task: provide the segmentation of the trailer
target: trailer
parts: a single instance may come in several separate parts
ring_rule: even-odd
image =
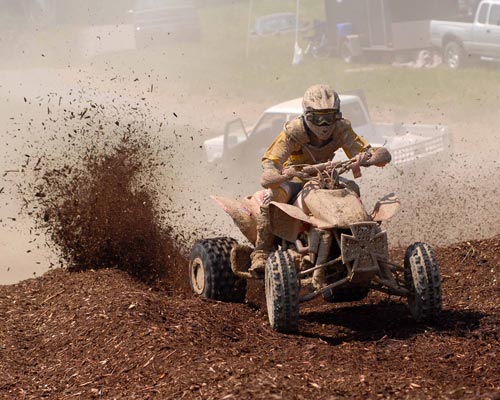
[[[328,44],[337,49],[338,54],[344,61],[349,63],[367,53],[389,54],[392,58],[396,55],[414,58],[422,49],[432,49],[430,37],[430,21],[433,19],[448,18],[453,15],[460,15],[461,0],[421,0],[417,2],[413,0],[325,0],[325,6]]]

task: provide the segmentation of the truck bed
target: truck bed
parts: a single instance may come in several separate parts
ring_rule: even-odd
[[[415,124],[393,123],[378,123],[373,125],[378,133],[387,140],[386,146],[390,148],[394,164],[399,165],[435,155],[444,151],[449,150],[451,144],[449,130],[448,126],[434,125]]]
[[[432,20],[430,26],[431,38],[431,42],[434,46],[441,47],[443,44],[443,38],[447,35],[452,35],[458,38],[463,42],[467,42],[471,40],[472,34],[473,22],[444,21],[446,20]]]

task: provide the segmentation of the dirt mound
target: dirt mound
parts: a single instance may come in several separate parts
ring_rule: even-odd
[[[282,335],[269,330],[265,311],[252,299],[245,305],[211,302],[150,288],[122,271],[108,269],[73,273],[63,270],[52,271],[42,277],[11,286],[0,287],[0,398],[207,398],[243,399],[296,398],[500,398],[500,347],[498,327],[500,323],[500,236],[490,240],[457,244],[437,251],[443,274],[444,310],[440,319],[434,325],[416,324],[409,318],[405,305],[398,300],[372,293],[363,303],[342,305],[314,303],[302,308],[300,332],[296,335]]]

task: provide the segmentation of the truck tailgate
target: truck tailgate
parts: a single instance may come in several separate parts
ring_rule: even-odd
[[[393,163],[399,165],[425,158],[445,151],[450,149],[450,136],[448,127],[440,125],[418,125],[397,123],[397,124],[382,123],[373,125],[379,134],[383,136],[386,141],[386,146],[390,150],[393,157]]]

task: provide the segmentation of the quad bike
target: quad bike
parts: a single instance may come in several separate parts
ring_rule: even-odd
[[[349,302],[362,300],[372,290],[407,298],[411,314],[417,321],[431,319],[441,311],[441,279],[439,266],[432,249],[427,243],[417,242],[407,248],[402,266],[389,260],[387,234],[381,227],[382,222],[388,220],[398,212],[400,205],[398,199],[393,195],[386,196],[377,202],[372,213],[367,213],[352,182],[341,177],[355,165],[355,158],[341,162],[329,162],[313,165],[294,166],[302,180],[307,181],[299,195],[289,204],[270,202],[269,211],[272,232],[276,237],[275,251],[268,257],[264,277],[267,308],[270,325],[275,330],[282,332],[297,331],[299,318],[299,305],[320,296],[327,302]],[[251,247],[239,244],[233,239],[224,237],[196,241],[191,253],[189,266],[190,284],[195,293],[206,298],[222,301],[241,302],[245,299],[247,279],[256,278],[249,272]],[[256,219],[260,211],[259,200],[263,196],[264,190],[241,200],[220,197],[212,197],[232,218],[245,237],[254,245],[256,238]],[[379,164],[381,160],[374,156],[361,165],[366,166]]]

